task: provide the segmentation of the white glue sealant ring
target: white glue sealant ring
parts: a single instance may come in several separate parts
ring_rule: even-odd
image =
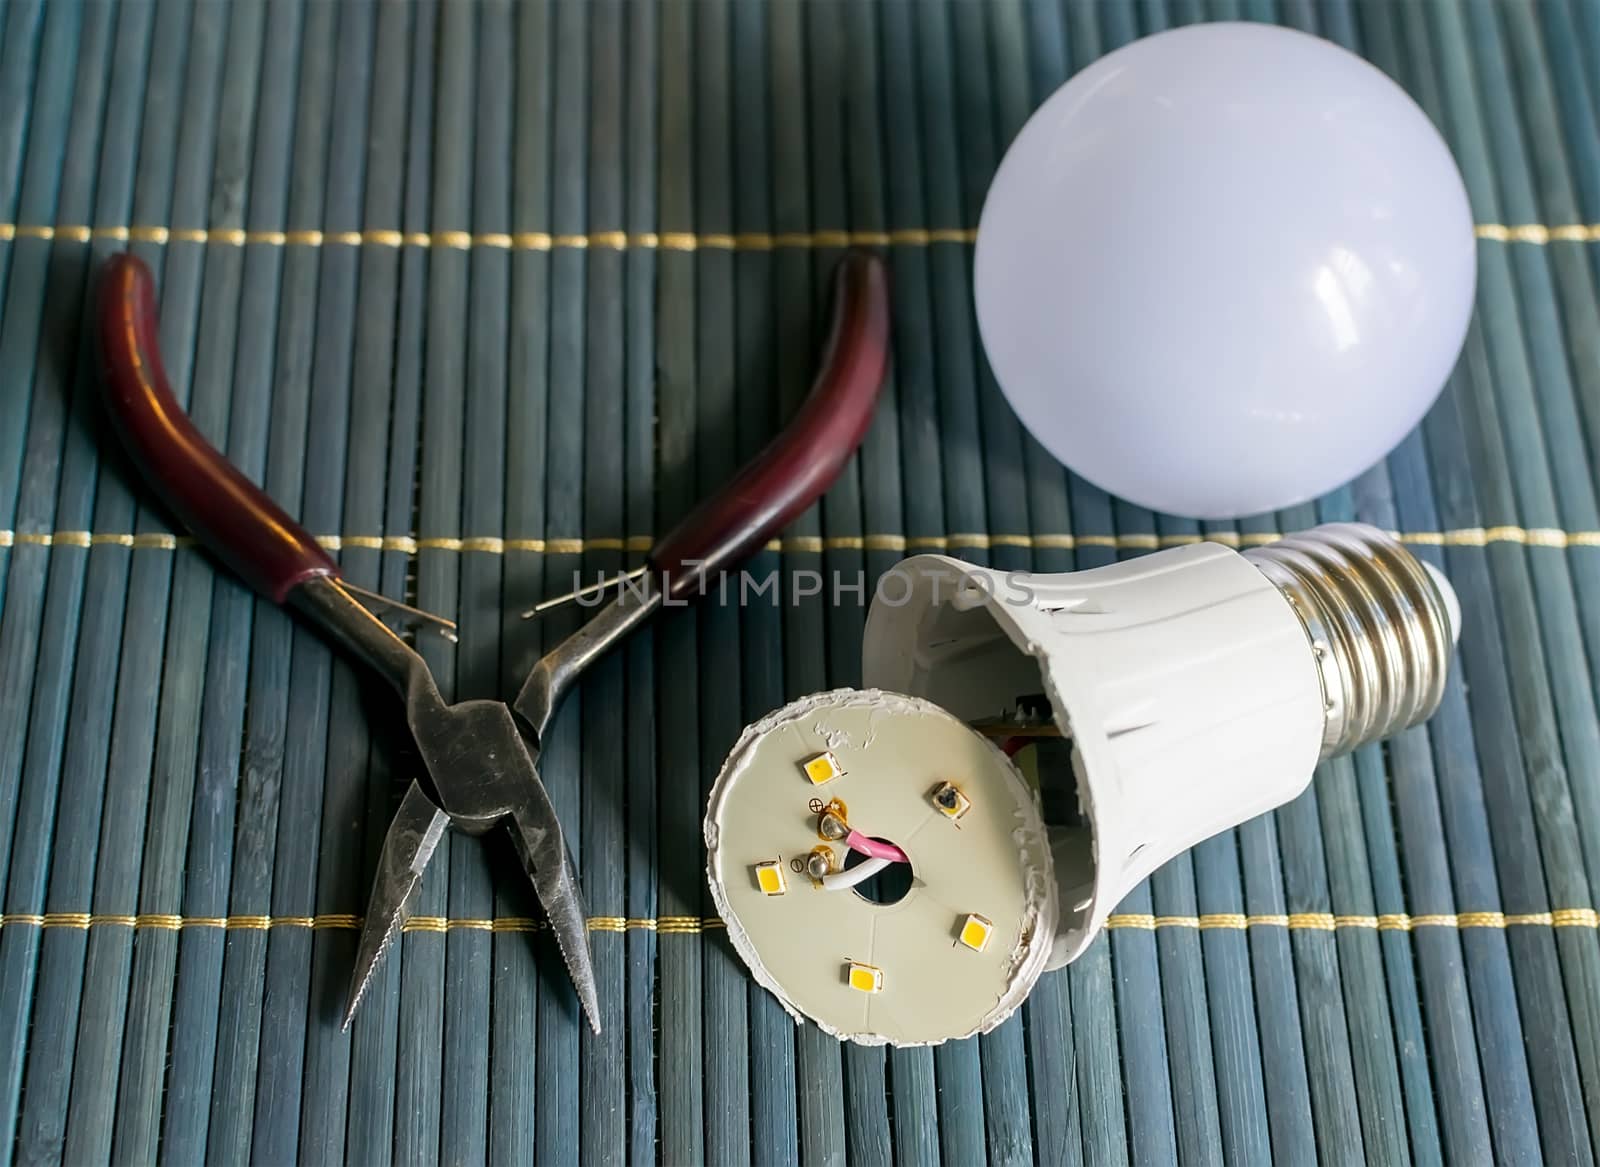
[[[871,1045],[929,1045],[991,1031],[1019,1007],[1045,967],[1057,929],[1057,886],[1037,796],[1008,757],[962,721],[926,700],[875,690],[840,690],[805,697],[745,729],[711,791],[705,824],[710,888],[734,947],[754,975],[798,1019],[805,1017],[838,1038]],[[852,829],[900,848],[911,864],[909,887],[896,902],[877,902],[837,878],[825,888],[817,874],[844,870],[850,850],[842,838],[823,834],[821,819],[830,807],[838,808]]]

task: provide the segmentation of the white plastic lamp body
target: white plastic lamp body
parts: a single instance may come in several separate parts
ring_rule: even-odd
[[[996,173],[981,216],[975,255],[975,299],[982,341],[1000,387],[1026,428],[1065,465],[1113,494],[1159,511],[1208,519],[1287,508],[1337,487],[1379,461],[1420,420],[1443,386],[1463,344],[1475,293],[1475,226],[1460,173],[1438,131],[1402,89],[1372,65],[1328,41],[1263,24],[1192,25],[1139,40],[1092,63],[1054,93],[1022,128]]]
[[[903,602],[890,604],[882,590],[869,615],[862,658],[865,683],[926,698],[969,722],[996,717],[1024,694],[1044,691],[1057,727],[1073,743],[1073,767],[1082,822],[1052,838],[1061,912],[1052,968],[1080,955],[1117,904],[1157,867],[1194,844],[1291,800],[1307,786],[1316,763],[1430,717],[1439,702],[1459,626],[1459,607],[1449,583],[1385,533],[1360,524],[1330,524],[1245,553],[1212,542],[1183,546],[1092,570],[1051,575],[1005,574],[939,555],[912,557],[894,569],[908,580]]]

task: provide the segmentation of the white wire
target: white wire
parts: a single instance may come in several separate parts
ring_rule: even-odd
[[[871,878],[891,865],[893,861],[881,858],[869,858],[854,867],[844,871],[833,873],[822,878],[821,883],[823,889],[829,891],[843,890],[853,888]]]

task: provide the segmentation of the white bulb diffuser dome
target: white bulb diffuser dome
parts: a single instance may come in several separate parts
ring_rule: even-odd
[[[1369,63],[1330,42],[1295,31],[1255,24],[1196,24],[1138,40],[1093,62],[1045,100],[1011,144],[989,190],[977,233],[974,278],[977,323],[998,384],[1023,424],[1062,463],[1108,492],[1154,510],[1203,518],[1231,517],[1287,508],[1336,488],[1377,463],[1414,427],[1440,392],[1463,344],[1475,294],[1476,231],[1464,184],[1442,136],[1406,92]]]
[[[1461,616],[1449,584],[1391,537],[1363,524],[1331,524],[1244,552],[1204,542],[1073,574],[1002,573],[934,554],[897,564],[870,610],[862,655],[866,690],[808,697],[747,730],[714,786],[706,824],[711,889],[738,952],[789,1009],[853,1040],[915,1045],[987,1031],[1009,1015],[1042,972],[1079,956],[1120,901],[1156,868],[1189,846],[1295,798],[1318,763],[1430,717],[1441,698]],[[782,897],[764,892],[754,866],[781,854],[786,862],[843,834],[824,830],[832,799],[840,821],[903,848],[913,878],[904,899],[887,906],[833,892],[803,873],[790,873]],[[1070,743],[1071,821],[1045,821],[1039,795],[983,734],[1056,731]],[[1044,712],[1031,728],[1018,729],[1019,698],[1042,697]],[[961,943],[970,917],[985,925],[982,950]],[[807,765],[825,752],[827,781],[814,783]],[[857,965],[870,969],[870,992],[852,987]]]

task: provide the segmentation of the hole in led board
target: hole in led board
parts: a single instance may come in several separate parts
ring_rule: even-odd
[[[892,863],[886,868],[854,888],[855,894],[867,901],[884,906],[889,906],[900,902],[910,890],[913,878],[912,866],[908,863]],[[867,856],[852,850],[847,855],[843,868],[846,872],[867,860]],[[891,840],[874,836],[876,842],[894,845]]]

